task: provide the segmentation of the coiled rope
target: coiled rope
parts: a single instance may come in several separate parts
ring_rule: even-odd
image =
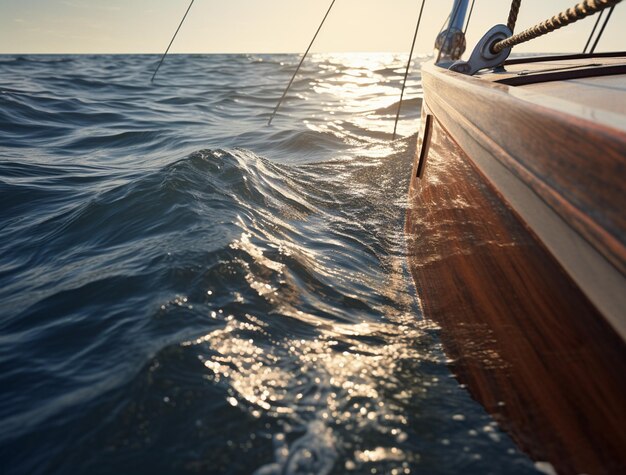
[[[623,0],[585,0],[543,22],[501,41],[494,44],[491,49],[493,53],[498,53],[505,49],[531,40],[573,23],[579,20],[613,6],[621,2]]]

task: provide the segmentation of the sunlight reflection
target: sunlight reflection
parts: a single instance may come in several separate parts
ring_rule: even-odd
[[[266,280],[253,275],[249,269],[248,283],[263,298],[274,305],[275,310],[265,317],[271,324],[252,314],[225,316],[222,328],[184,345],[205,345],[209,353],[202,352],[200,358],[209,372],[206,376],[216,383],[226,383],[226,402],[256,418],[270,417],[283,422],[286,434],[297,427],[306,427],[305,434],[288,445],[282,433],[275,434],[276,462],[262,468],[258,473],[283,473],[286,465],[297,459],[306,466],[314,461],[332,466],[336,457],[334,432],[339,427],[350,433],[361,434],[373,431],[385,435],[399,445],[406,441],[408,421],[403,408],[415,394],[401,389],[404,385],[399,377],[403,362],[436,360],[437,356],[421,353],[414,343],[423,337],[428,324],[416,324],[414,313],[400,313],[397,307],[381,306],[386,318],[376,321],[360,319],[353,323],[345,323],[303,311],[294,306],[298,300],[286,285],[265,291]],[[351,470],[364,464],[382,462],[397,463],[396,473],[406,473],[407,465],[420,454],[405,454],[399,446],[368,448],[356,451],[346,467]],[[391,301],[404,306],[409,303],[401,268],[403,260],[397,256],[387,258],[386,266],[390,269],[383,291]],[[279,275],[286,282],[283,265],[264,256],[263,250],[252,244],[252,233],[245,233],[233,245],[233,249],[243,249],[270,274]],[[437,382],[433,380],[422,386],[424,393]],[[307,328],[306,335],[299,332],[300,327]],[[280,328],[289,328],[289,332],[279,332]]]
[[[354,146],[365,143],[370,144],[382,141],[388,144],[397,112],[406,62],[406,55],[383,53],[375,54],[346,53],[342,54],[315,54],[311,59],[321,74],[310,74],[311,80],[308,88],[297,93],[297,98],[311,103],[306,110],[315,111],[306,122],[306,126],[311,130],[322,133],[329,133]],[[416,58],[414,62],[413,72],[407,83],[398,130],[401,136],[413,135],[418,129],[422,92],[418,64],[426,58]],[[391,147],[387,146],[386,155],[393,153]]]

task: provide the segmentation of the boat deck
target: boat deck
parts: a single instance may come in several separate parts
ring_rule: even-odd
[[[532,58],[510,60],[502,70],[479,73],[476,77],[496,83],[512,86],[521,86],[525,93],[524,97],[541,105],[551,105],[556,108],[568,108],[570,113],[578,110],[581,116],[610,123],[615,127],[626,130],[626,53],[610,53],[590,58],[582,55],[547,58],[540,60]],[[535,97],[527,92],[537,93]]]
[[[502,68],[480,72],[475,77],[513,86],[522,86],[531,84],[552,82],[593,77],[620,76],[626,75],[626,53],[608,53],[591,56],[585,55],[567,55],[536,58],[519,58],[508,60]],[[617,84],[623,84],[623,78],[613,81]]]
[[[524,86],[524,90],[530,90],[539,94],[570,102],[574,102],[588,109],[590,114],[597,114],[598,110],[621,116],[615,125],[626,129],[626,74],[621,75],[573,79],[556,82],[537,83]]]

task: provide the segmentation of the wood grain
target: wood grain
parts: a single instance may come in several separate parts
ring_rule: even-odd
[[[543,96],[547,96],[570,102],[572,97],[576,97],[576,103],[582,106],[590,109],[599,110],[611,113],[617,116],[626,117],[626,80],[617,83],[613,77],[602,76],[596,77],[555,82],[540,83],[524,86],[524,90],[538,93]]]
[[[435,118],[433,125],[431,144],[422,179],[416,177],[413,169],[406,223],[410,267],[420,296],[424,315],[440,324],[444,348],[454,361],[452,365],[457,377],[511,435],[518,445],[536,460],[548,461],[561,473],[626,474],[626,345],[516,214],[504,201]]]
[[[546,105],[540,105],[541,98],[533,92],[462,75],[428,65],[423,70],[424,87],[428,94],[426,99],[435,116],[444,123],[464,118],[467,124],[486,137],[485,146],[490,148],[489,152],[525,183],[613,264],[622,274],[626,274],[626,197],[624,182],[626,178],[626,120],[623,116],[616,120],[602,120],[593,109],[579,107],[575,102],[576,94],[572,95],[572,104],[562,101],[555,103],[545,96]]]
[[[504,68],[480,72],[475,76],[485,80],[516,86],[567,80],[581,78],[621,75],[626,74],[626,56],[622,53],[619,57],[581,57],[568,59],[560,57],[535,61],[506,62]],[[624,80],[616,79],[612,81],[618,84]]]

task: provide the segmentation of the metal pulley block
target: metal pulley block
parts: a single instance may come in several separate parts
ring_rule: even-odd
[[[454,61],[459,59],[465,51],[466,47],[466,42],[464,32],[457,28],[451,28],[441,32],[436,39],[435,48],[441,52],[439,60],[443,60]]]
[[[512,32],[507,26],[502,24],[495,26],[488,31],[479,42],[473,51],[468,61],[457,61],[448,69],[464,74],[473,75],[480,70],[488,68],[492,68],[501,65],[507,59],[511,51],[510,47],[504,49],[497,53],[492,51],[493,45],[511,36]]]

